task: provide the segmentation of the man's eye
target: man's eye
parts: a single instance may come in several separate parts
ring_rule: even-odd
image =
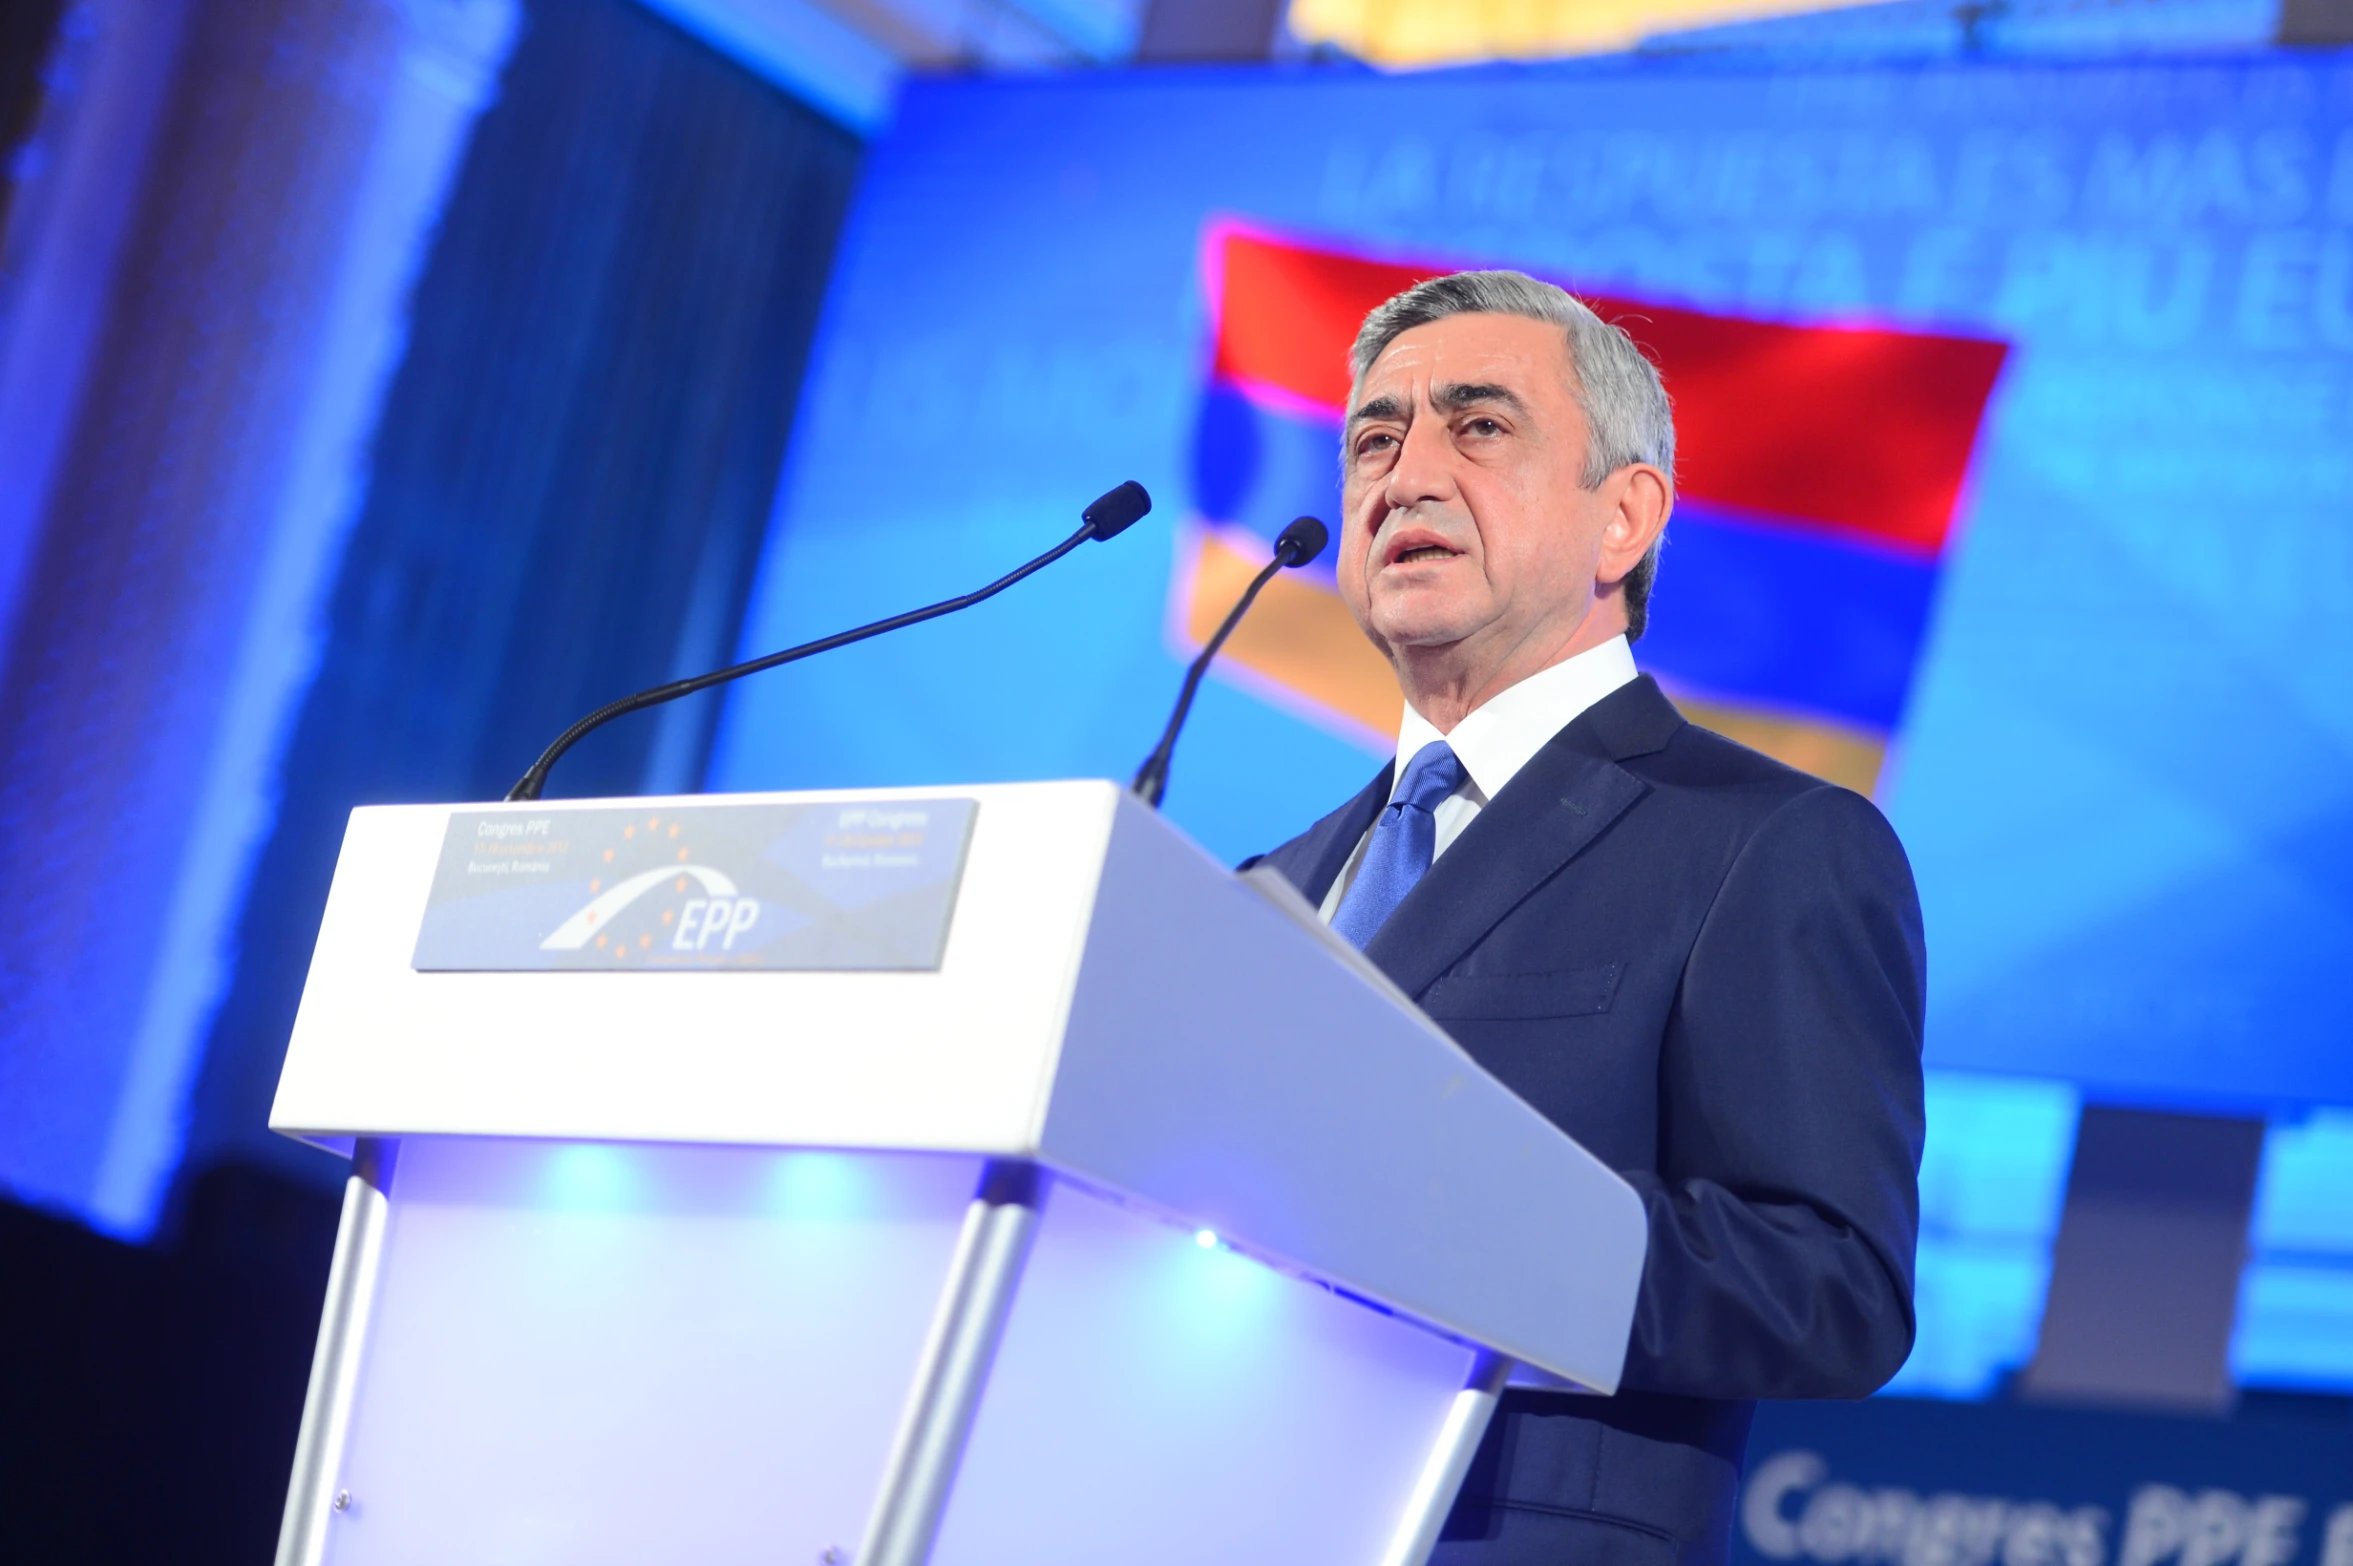
[[[1468,421],[1465,427],[1467,432],[1476,435],[1492,435],[1502,433],[1501,427],[1493,418],[1479,417]]]
[[[1357,455],[1362,456],[1377,455],[1395,444],[1394,437],[1383,433],[1375,433],[1361,438],[1357,447]]]

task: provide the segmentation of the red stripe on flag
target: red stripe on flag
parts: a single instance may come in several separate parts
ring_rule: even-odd
[[[2008,348],[1999,341],[1877,328],[1790,325],[1581,294],[1601,315],[1624,326],[1659,365],[1675,402],[1681,491],[1697,500],[1868,536],[1931,557],[1942,549],[1986,404]],[[1336,411],[1349,391],[1347,351],[1366,312],[1402,289],[1450,268],[1405,266],[1286,243],[1229,229],[1213,237],[1219,289],[1215,372],[1224,379],[1272,386]]]
[[[1362,320],[1372,308],[1417,281],[1446,272],[1446,268],[1413,269],[1332,252],[1288,245],[1240,232],[1225,231],[1215,260],[1222,275],[1215,368],[1221,378],[1270,384],[1335,410],[1344,406],[1350,389],[1347,354]]]

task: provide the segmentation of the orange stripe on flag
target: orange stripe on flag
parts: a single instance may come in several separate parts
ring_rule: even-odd
[[[1240,667],[1376,754],[1390,754],[1402,714],[1403,702],[1389,664],[1362,633],[1337,593],[1312,578],[1286,574],[1272,579],[1221,654],[1220,668]],[[1874,788],[1884,760],[1884,744],[1866,733],[1829,722],[1792,717],[1675,692],[1676,705],[1693,721],[1800,769],[1868,795]],[[1197,532],[1190,557],[1180,565],[1183,599],[1183,634],[1194,648],[1203,645],[1263,562],[1256,553],[1238,552],[1213,531]]]
[[[1240,665],[1327,718],[1337,719],[1342,733],[1384,756],[1392,751],[1404,704],[1390,665],[1360,630],[1338,594],[1312,578],[1286,573],[1271,580],[1221,653],[1220,664]],[[1206,641],[1264,562],[1259,543],[1250,555],[1236,551],[1213,532],[1202,531],[1184,573],[1183,635],[1196,649]]]
[[[1885,743],[1871,732],[1820,719],[1792,717],[1739,704],[1706,699],[1681,690],[1669,689],[1675,705],[1690,721],[1800,770],[1869,796],[1873,795],[1885,761]]]

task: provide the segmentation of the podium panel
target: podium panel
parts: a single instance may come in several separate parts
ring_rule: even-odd
[[[453,1566],[694,1560],[716,1566],[853,1557],[980,1166],[976,1158],[425,1137],[404,1144],[397,1161],[372,1333],[325,1559],[340,1566],[431,1560]],[[1034,1566],[1181,1566],[1215,1558],[1373,1562],[1473,1357],[1470,1348],[1067,1182],[1052,1187],[933,1559],[945,1566],[1021,1561]]]
[[[338,1566],[520,1563],[815,1562],[828,1545],[855,1546],[978,1172],[975,1158],[420,1137],[402,1145],[391,1182],[389,1231],[341,1484],[351,1501],[332,1518],[326,1559]]]
[[[1196,1566],[1205,1561],[1374,1564],[1474,1358],[1471,1348],[1222,1247],[1203,1248],[1197,1235],[1059,1181],[1052,1190],[933,1557],[938,1566]]]

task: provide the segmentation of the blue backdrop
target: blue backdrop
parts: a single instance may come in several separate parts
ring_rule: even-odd
[[[1610,64],[1417,75],[1183,73],[1026,83],[922,83],[873,154],[841,255],[743,644],[761,650],[974,585],[1059,535],[1084,499],[1131,475],[1161,499],[1153,522],[974,613],[747,684],[725,717],[713,782],[728,789],[1127,773],[1158,725],[1179,670],[1167,606],[1209,341],[1199,257],[1208,224],[1233,219],[1345,247],[1527,265],[1623,296],[1792,322],[1871,322],[1996,336],[2014,345],[1986,421],[1910,701],[1880,791],[1917,865],[1932,942],[1932,1064],[2060,1076],[2106,1094],[2244,1107],[2283,1100],[2353,1101],[2337,971],[2353,948],[2353,553],[2346,430],[2353,309],[2353,68],[2338,60],[2277,58],[2203,65],[1935,67],[1770,75],[1699,63]],[[1173,817],[1226,857],[1278,842],[1367,779],[1374,754],[1233,684],[1207,692],[1174,770]],[[1656,615],[1676,613],[1671,545]]]

